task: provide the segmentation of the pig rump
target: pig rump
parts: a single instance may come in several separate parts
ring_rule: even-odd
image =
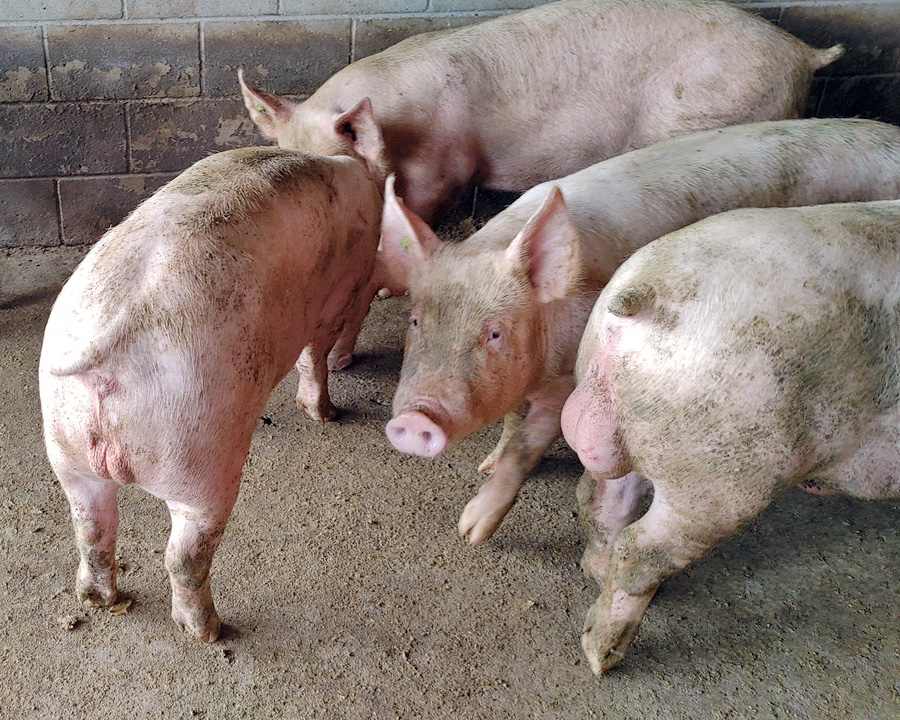
[[[579,494],[590,537],[583,564],[603,588],[587,616],[581,643],[595,673],[603,672],[621,661],[659,584],[738,530],[793,484],[869,498],[900,497],[900,200],[787,209],[732,211],[670,234],[638,251],[621,267],[597,301],[581,345],[576,369],[579,385],[565,406],[563,432],[588,469]],[[640,501],[652,487],[653,499],[646,514],[639,518]],[[622,448],[627,461],[617,466],[608,455]]]

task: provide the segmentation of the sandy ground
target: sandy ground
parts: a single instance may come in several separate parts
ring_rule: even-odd
[[[274,391],[256,432],[238,503],[212,568],[213,592],[226,626],[223,639],[210,646],[184,638],[169,617],[169,593],[162,555],[169,527],[165,506],[135,486],[121,491],[120,590],[133,603],[123,615],[82,607],[73,595],[76,555],[66,502],[47,464],[41,437],[36,375],[42,332],[55,292],[79,259],[81,250],[9,251],[0,260],[0,574],[0,718],[579,718],[900,718],[900,505],[788,493],[743,532],[664,585],[652,604],[625,664],[599,680],[591,675],[578,643],[584,613],[598,591],[577,568],[583,544],[573,497],[581,466],[561,441],[542,463],[495,539],[473,550],[456,536],[456,517],[480,481],[475,468],[500,433],[491,427],[429,462],[393,452],[382,434],[399,368],[407,305],[405,298],[376,302],[361,338],[357,365],[332,377],[333,400],[343,410],[338,422],[321,426],[306,420],[293,406],[294,378],[290,376]]]

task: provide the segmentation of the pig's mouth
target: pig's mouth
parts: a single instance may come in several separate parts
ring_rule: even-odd
[[[385,430],[388,438],[394,448],[401,452],[427,458],[437,457],[448,445],[448,433],[443,429],[441,421],[443,414],[430,403],[416,402],[408,406],[388,422]]]

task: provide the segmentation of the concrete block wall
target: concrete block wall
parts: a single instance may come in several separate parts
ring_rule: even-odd
[[[211,152],[248,144],[268,144],[245,115],[235,73],[242,66],[249,80],[270,91],[300,99],[314,91],[329,76],[349,62],[381,50],[412,34],[474,23],[505,12],[540,4],[541,0],[40,0],[0,0],[0,247],[90,243],[178,171]],[[900,1],[804,0],[748,1],[738,3],[818,47],[844,42],[849,52],[818,77],[809,103],[810,115],[870,117],[900,123]]]

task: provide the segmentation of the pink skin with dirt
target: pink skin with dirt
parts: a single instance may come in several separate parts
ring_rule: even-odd
[[[75,592],[85,604],[107,606],[116,601],[117,492],[122,485],[136,483],[168,504],[173,525],[164,560],[172,586],[172,618],[189,635],[211,643],[221,628],[209,585],[210,564],[234,504],[253,431],[270,391],[295,364],[300,374],[297,405],[315,420],[328,420],[336,412],[328,396],[326,356],[343,328],[355,333],[367,312],[370,298],[365,294],[374,266],[381,206],[380,183],[356,160],[345,157],[320,157],[274,148],[248,148],[215,154],[197,163],[161,189],[96,244],[63,287],[48,320],[40,362],[40,393],[48,458],[70,503],[80,561]]]
[[[504,428],[497,446],[478,469],[491,475],[460,515],[459,532],[475,544],[492,536],[514,503],[524,480],[560,432],[560,409],[574,386],[573,369],[578,346],[592,303],[621,263],[639,248],[659,237],[710,215],[735,208],[807,205],[900,197],[900,128],[872,121],[827,119],[774,121],[713,130],[673,139],[614,158],[528,192],[463,243],[443,244],[387,187],[382,230],[382,251],[396,274],[406,273],[410,287],[412,311],[401,376],[386,433],[397,450],[431,459],[457,440],[504,417]]]
[[[341,69],[306,100],[298,103],[256,89],[239,74],[244,100],[254,123],[280,146],[323,154],[378,156],[380,168],[396,174],[396,190],[409,209],[429,222],[467,184],[518,192],[624,152],[674,136],[716,127],[800,116],[814,72],[841,55],[840,47],[817,51],[764,20],[725,2],[684,0],[566,0],[495,18],[480,24],[414,36]]]
[[[582,565],[600,584],[602,592],[587,614],[581,643],[594,673],[602,673],[622,660],[638,630],[645,611],[661,581],[704,555],[767,507],[780,492],[797,485],[815,494],[843,493],[862,498],[896,498],[900,490],[900,201],[735,211],[713,217],[653,242],[624,263],[597,300],[581,343],[576,368],[577,385],[562,413],[563,434],[587,468],[578,493],[589,540]],[[648,511],[640,517],[641,503],[653,491]]]

